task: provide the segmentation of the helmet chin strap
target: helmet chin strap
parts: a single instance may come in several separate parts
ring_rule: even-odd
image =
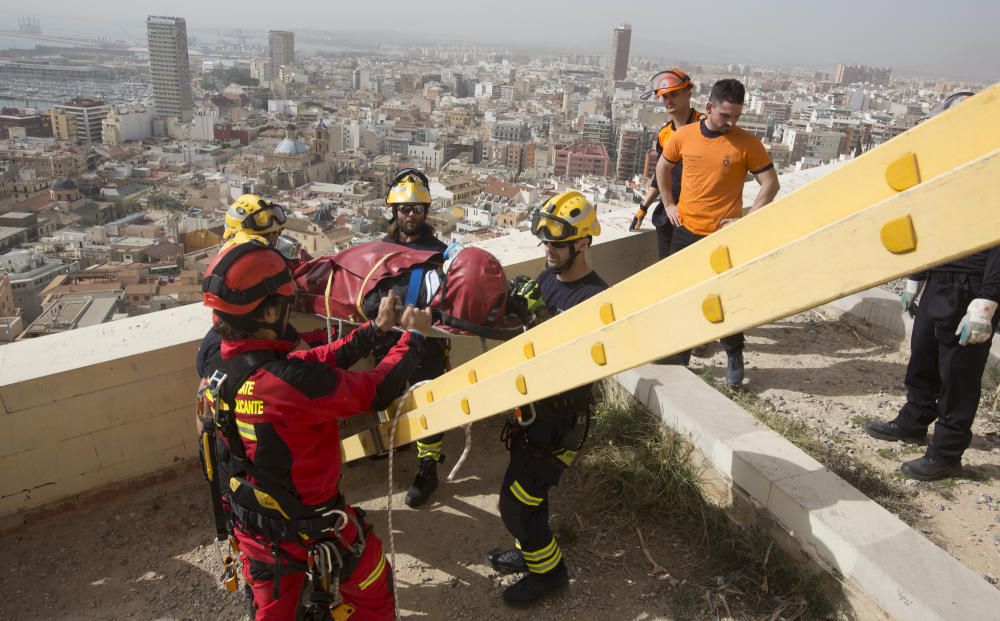
[[[569,251],[570,255],[568,260],[561,266],[557,268],[549,268],[553,273],[558,274],[564,273],[572,267],[579,253],[576,249],[575,244],[571,244],[569,247]]]
[[[291,307],[291,300],[283,297],[281,301],[282,306],[280,312],[278,320],[274,322],[256,321],[251,320],[242,316],[227,315],[223,313],[223,317],[229,323],[241,329],[255,332],[264,329],[273,330],[279,339],[283,337],[290,317]]]
[[[291,301],[287,298],[282,298],[281,302],[282,306],[278,320],[272,323],[264,322],[258,322],[259,328],[269,329],[275,332],[279,339],[283,337],[289,321],[291,309]]]

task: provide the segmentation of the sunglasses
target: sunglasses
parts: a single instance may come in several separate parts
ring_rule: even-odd
[[[401,205],[396,208],[401,213],[405,215],[415,214],[420,215],[427,213],[427,206],[418,204],[419,205]]]
[[[539,243],[544,246],[550,246],[557,249],[563,249],[569,247],[574,241],[555,241],[543,240]]]

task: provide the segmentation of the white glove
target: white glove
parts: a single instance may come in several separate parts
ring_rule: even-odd
[[[911,317],[915,315],[916,309],[916,300],[925,283],[921,280],[906,279],[904,291],[900,295],[900,299],[904,311],[909,313]]]
[[[981,298],[971,300],[965,315],[961,320],[955,333],[959,338],[959,345],[976,344],[986,342],[992,336],[992,317],[997,308],[997,302]]]

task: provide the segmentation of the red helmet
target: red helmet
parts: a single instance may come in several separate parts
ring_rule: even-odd
[[[233,246],[217,255],[208,268],[203,285],[203,303],[214,310],[231,315],[245,315],[250,313],[271,295],[294,296],[296,288],[292,275],[283,256],[275,250],[256,241]]]

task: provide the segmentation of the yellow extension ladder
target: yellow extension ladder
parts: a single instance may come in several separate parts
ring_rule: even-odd
[[[395,443],[399,445],[476,421],[724,336],[752,328],[1000,242],[1000,85],[994,85],[954,108],[927,121],[683,251],[657,263],[596,296],[414,390],[401,405]],[[388,443],[389,422],[342,440],[343,458],[347,461],[374,454]]]

